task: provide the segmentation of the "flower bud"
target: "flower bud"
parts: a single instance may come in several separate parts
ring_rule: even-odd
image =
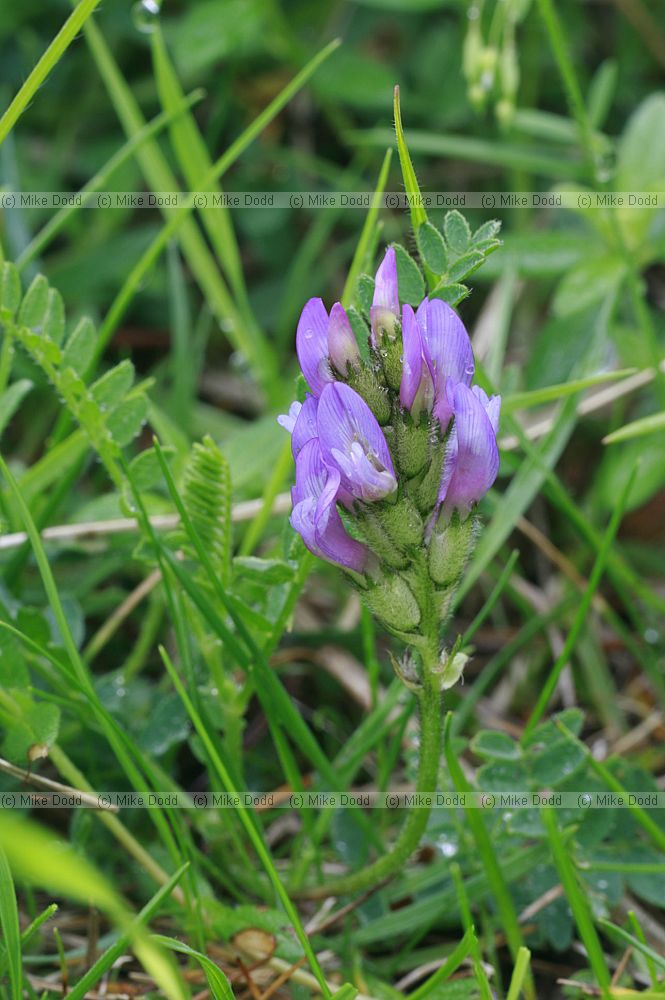
[[[445,525],[445,515],[441,515],[431,537],[429,547],[429,571],[431,579],[440,587],[452,587],[457,583],[463,572],[473,546],[475,532],[474,521],[471,517],[462,522],[456,515]]]
[[[421,613],[415,598],[411,590],[403,577],[397,574],[384,577],[373,586],[364,591],[363,596],[370,609],[383,624],[393,632],[404,633],[410,633],[416,631],[421,619]]]
[[[355,366],[360,358],[359,348],[346,312],[340,303],[335,303],[331,310],[327,336],[329,357],[334,367],[340,375],[346,376],[350,366]]]
[[[382,525],[395,544],[403,548],[407,548],[422,545],[424,530],[423,520],[413,502],[407,496],[403,496],[395,504],[385,505],[384,509],[378,515]]]

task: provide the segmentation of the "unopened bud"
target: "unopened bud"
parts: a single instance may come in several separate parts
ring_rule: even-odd
[[[421,619],[421,613],[415,598],[409,586],[402,576],[398,574],[387,576],[363,593],[364,598],[370,609],[391,631],[401,633],[412,633],[418,626]]]

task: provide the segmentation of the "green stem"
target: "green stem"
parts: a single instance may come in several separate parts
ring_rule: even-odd
[[[416,849],[426,828],[432,809],[430,805],[412,808],[392,849],[367,868],[321,885],[308,887],[297,893],[298,897],[313,899],[336,895],[351,895],[369,889],[397,873]],[[441,692],[439,688],[439,679],[431,670],[437,663],[437,656],[433,653],[433,658],[424,664],[423,688],[418,692],[420,715],[420,757],[416,788],[416,794],[433,796],[436,792],[442,736]]]

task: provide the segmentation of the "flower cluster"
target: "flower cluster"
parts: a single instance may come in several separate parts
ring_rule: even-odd
[[[337,302],[329,314],[320,298],[311,299],[302,310],[296,337],[298,359],[310,390],[303,403],[295,402],[279,422],[291,432],[296,471],[291,522],[311,552],[352,572],[371,608],[392,631],[412,641],[427,617],[444,618],[473,542],[473,508],[494,482],[499,463],[496,439],[501,397],[488,397],[479,386],[471,386],[475,367],[469,336],[456,312],[440,298],[425,299],[415,311],[408,303],[400,308],[395,251],[389,248],[375,276],[367,352],[364,358],[346,310]]]

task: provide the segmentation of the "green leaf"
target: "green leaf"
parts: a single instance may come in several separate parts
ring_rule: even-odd
[[[548,745],[546,749],[531,758],[531,778],[538,786],[555,788],[569,778],[581,768],[585,762],[584,752],[574,744],[564,738],[555,743]]]
[[[346,311],[352,329],[358,345],[361,357],[366,361],[369,359],[369,340],[370,332],[369,327],[360,312],[353,306],[349,306]]]
[[[450,305],[454,307],[470,295],[470,291],[468,287],[459,283],[447,283],[444,285],[440,286],[434,290],[431,297],[439,298],[446,302]]]
[[[21,715],[7,723],[7,730],[3,744],[3,753],[11,762],[24,767],[28,762],[28,750],[35,744],[51,747],[57,740],[60,722],[60,710],[56,705],[46,702],[36,702],[31,704],[29,695],[20,695],[16,691],[14,699],[21,710]]]
[[[79,322],[67,340],[63,353],[62,362],[62,368],[71,368],[78,373],[81,377],[85,376],[94,358],[97,336],[96,330],[91,320],[87,317],[83,317]]]
[[[4,262],[0,271],[0,318],[7,320],[13,319],[21,303],[21,284],[18,270],[14,264],[10,262]]]
[[[373,299],[375,283],[373,278],[369,275],[365,274],[361,274],[358,279],[356,291],[356,296],[358,304],[363,314],[368,318]]]
[[[209,555],[214,571],[225,587],[230,581],[232,527],[231,518],[231,475],[228,461],[212,438],[208,434],[202,442],[193,444],[185,469],[182,496],[183,502],[197,536]],[[183,525],[184,544],[188,552],[195,557],[196,547]]]
[[[56,344],[60,345],[63,339],[65,331],[65,313],[63,299],[59,292],[54,287],[49,287],[48,292],[46,309],[43,320],[42,331],[43,334],[50,337]]]
[[[500,220],[489,220],[484,223],[473,233],[471,241],[474,245],[488,241],[494,241],[501,229],[501,224]]]
[[[456,209],[452,209],[446,213],[443,226],[446,240],[450,248],[455,255],[459,255],[464,254],[468,247],[471,240],[471,232],[467,221],[463,215]]]
[[[18,315],[18,323],[32,329],[40,327],[48,307],[49,295],[49,287],[47,279],[42,275],[37,275],[33,280],[24,297]]]
[[[445,241],[440,233],[432,223],[424,221],[417,230],[416,239],[419,253],[423,262],[434,274],[441,275],[446,271],[448,264],[448,259]]]
[[[474,737],[471,743],[471,748],[477,755],[492,759],[519,760],[522,754],[520,746],[505,733],[493,730],[481,730]]]
[[[619,141],[617,155],[617,167],[615,181],[615,190],[620,191],[644,191],[653,190],[665,182],[665,93],[659,92],[648,96],[633,113]]]
[[[162,483],[163,479],[158,458],[153,448],[147,448],[134,457],[129,464],[130,473],[137,489],[143,492],[152,490]],[[165,446],[162,451],[168,456],[172,450]]]
[[[189,721],[181,701],[175,693],[170,693],[159,698],[150,713],[141,732],[138,742],[143,749],[154,757],[159,757],[166,753],[171,747],[184,741],[187,737],[190,731]]]
[[[425,286],[422,274],[416,262],[400,244],[394,244],[398,282],[399,296],[400,300],[413,306],[417,306],[425,296]]]
[[[101,376],[90,388],[92,396],[97,404],[102,408],[109,410],[116,406],[122,401],[134,382],[134,366],[129,360],[125,360]]]
[[[479,768],[477,772],[477,779],[478,787],[483,791],[496,792],[494,793],[519,791],[524,792],[529,790],[528,774],[524,765],[520,760],[510,759],[497,759],[491,760]]]
[[[33,383],[27,379],[20,379],[9,386],[6,390],[0,397],[0,435],[2,433],[16,411],[27,394],[33,387]]]
[[[119,447],[123,447],[130,443],[139,432],[147,419],[149,404],[145,396],[141,395],[136,397],[127,399],[114,409],[106,421],[108,429],[115,442]]]
[[[483,264],[485,258],[483,253],[477,250],[473,250],[465,253],[455,261],[449,269],[447,276],[447,282],[452,284],[463,281]]]
[[[36,608],[25,605],[20,608],[16,617],[16,626],[24,635],[43,646],[47,646],[54,640],[54,631],[51,624],[42,612]]]
[[[238,556],[233,559],[234,573],[241,578],[266,585],[275,585],[284,583],[294,579],[294,566],[286,561],[275,559],[265,559],[249,556]]]

